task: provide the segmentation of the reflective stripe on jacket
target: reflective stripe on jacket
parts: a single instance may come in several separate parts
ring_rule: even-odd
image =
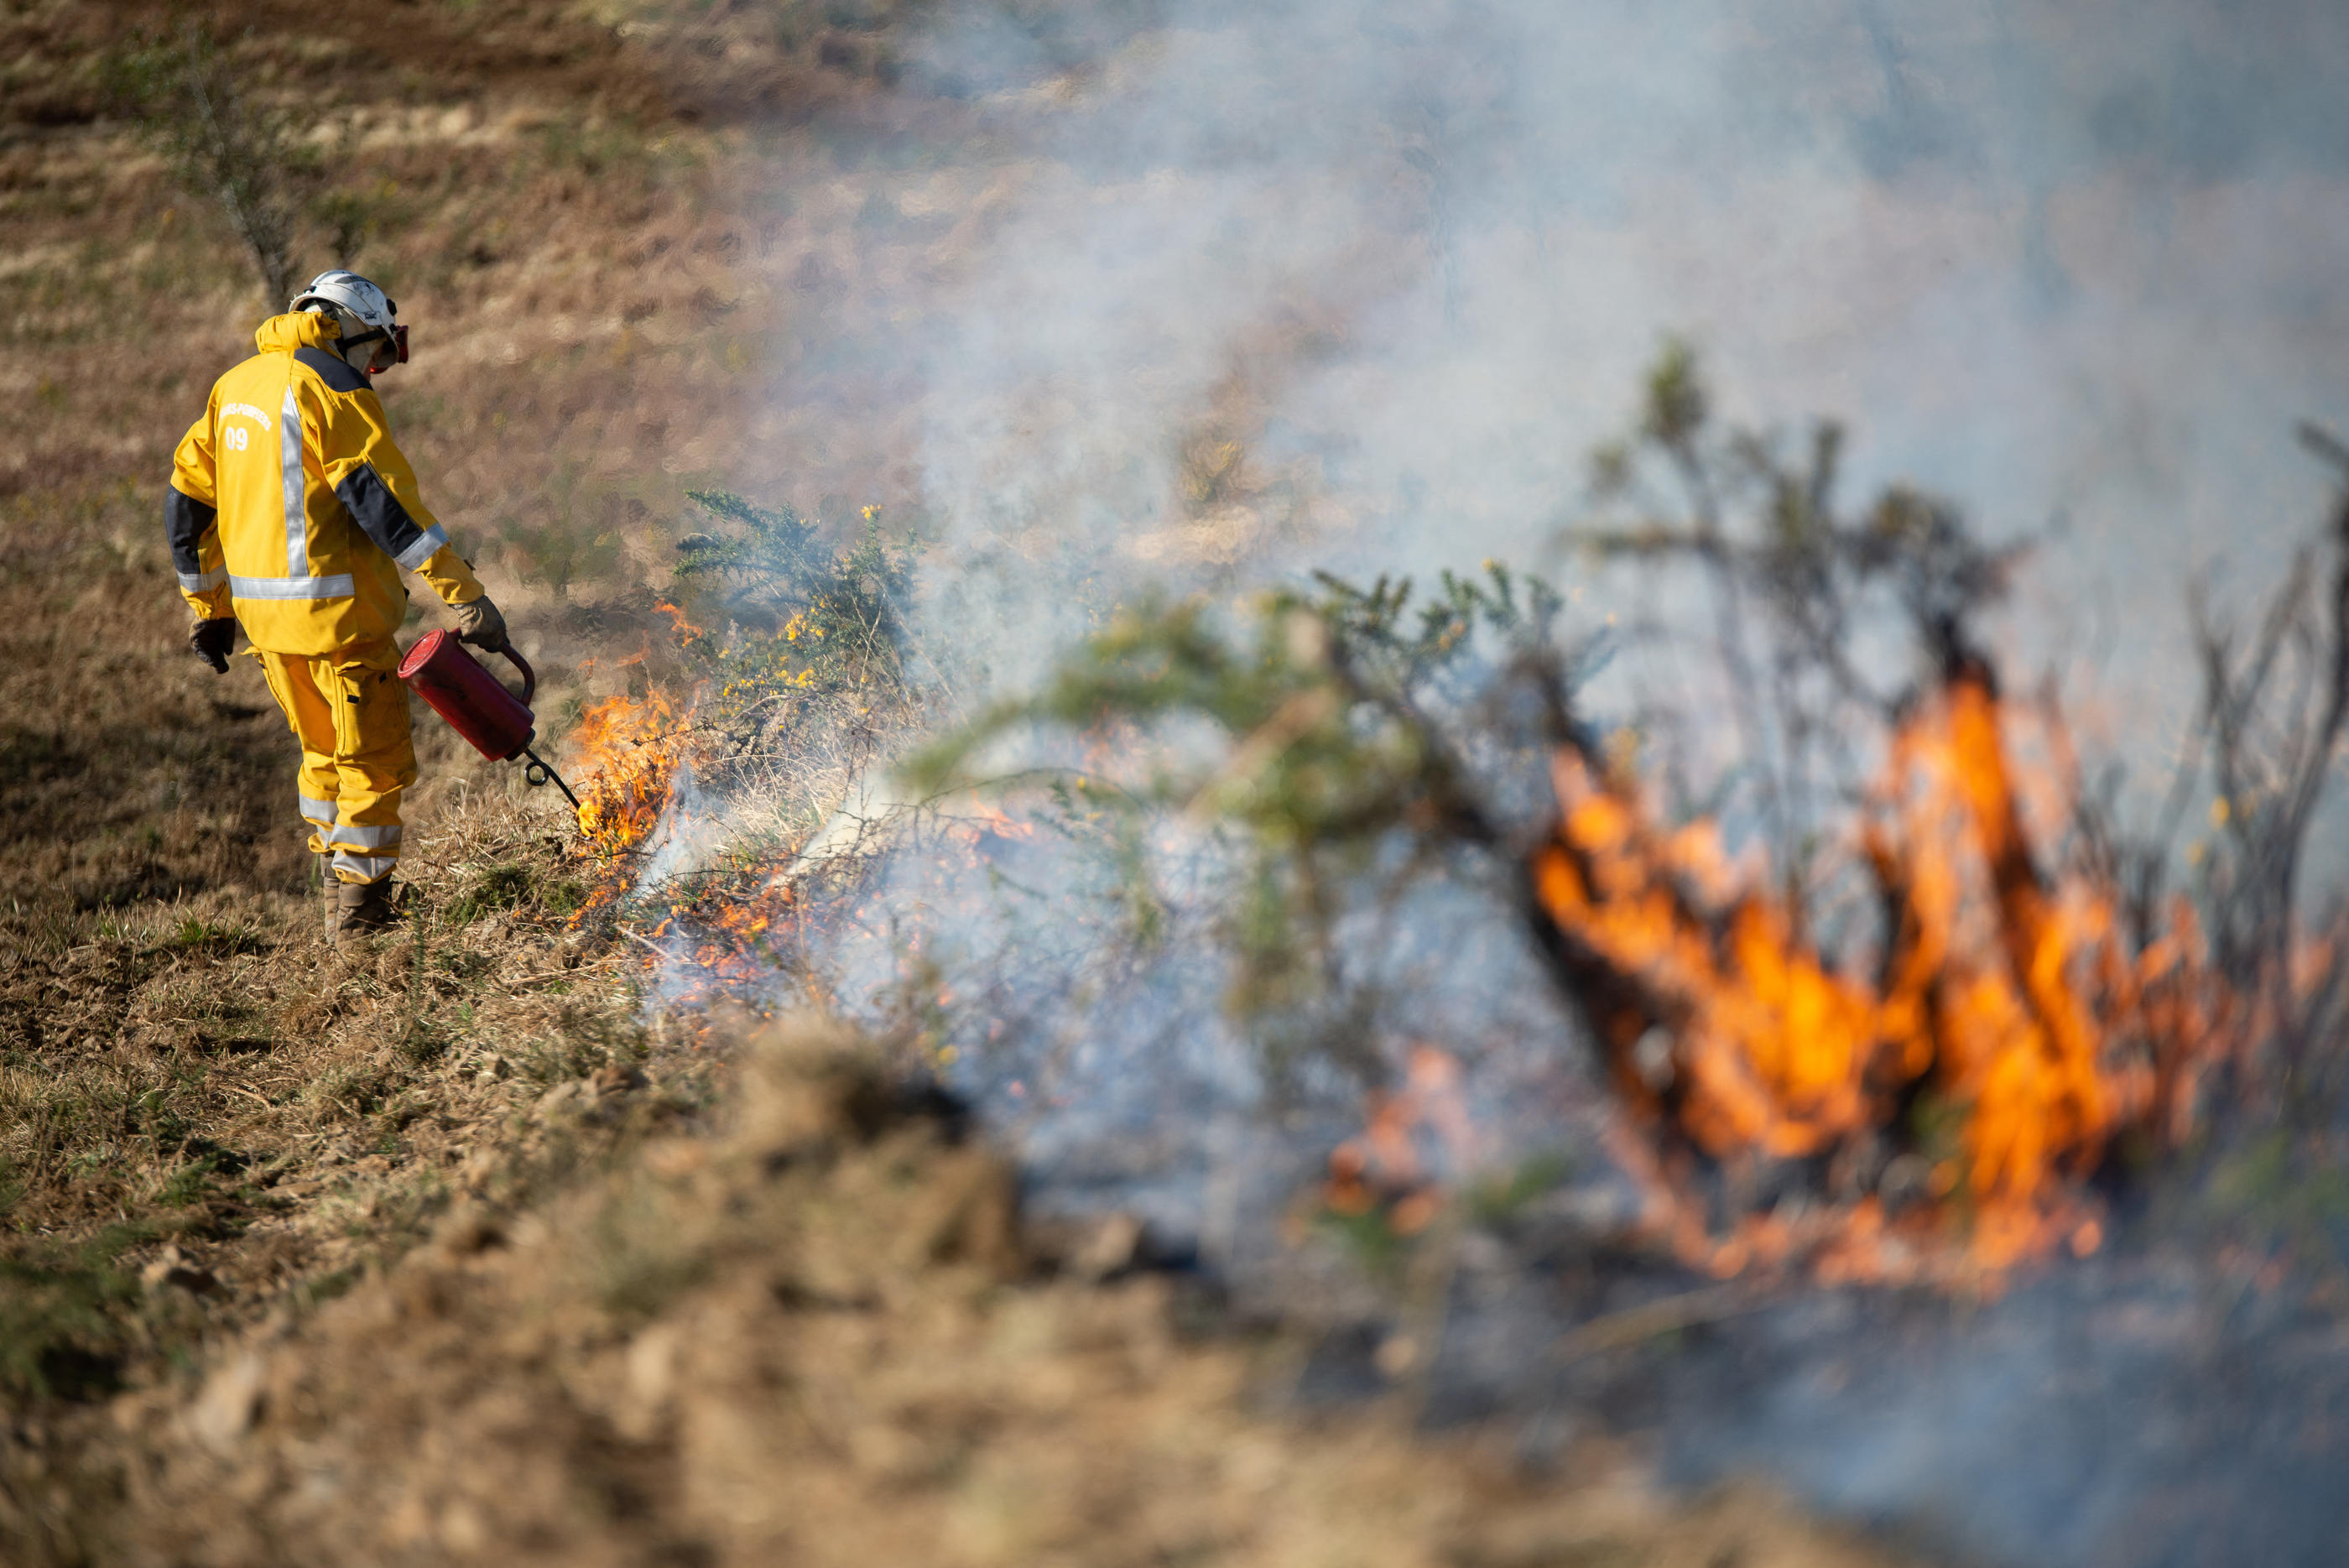
[[[421,499],[414,473],[389,434],[381,402],[365,377],[328,350],[337,332],[332,317],[305,312],[273,317],[255,333],[257,354],[219,378],[205,409],[178,446],[164,515],[181,591],[197,612],[214,618],[233,611],[254,648],[281,654],[319,656],[390,637],[405,618],[408,597],[400,569],[415,570],[450,605],[471,602],[484,591]]]

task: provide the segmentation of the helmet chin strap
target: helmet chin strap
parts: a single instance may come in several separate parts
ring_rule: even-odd
[[[357,335],[338,337],[336,342],[336,352],[348,363],[364,374],[373,373],[377,351],[367,346],[390,339],[392,335],[383,327],[376,327]],[[366,353],[354,358],[355,351],[367,348]]]
[[[405,329],[377,327],[354,335],[346,333],[337,336],[332,346],[336,355],[363,374],[371,375],[379,368],[373,363],[379,354],[370,348],[366,354],[354,358],[354,351],[378,343],[391,343],[405,348],[400,337]],[[331,315],[339,330],[348,319],[340,308],[312,306],[305,308],[313,313]],[[390,363],[404,362],[406,354],[402,353]]]

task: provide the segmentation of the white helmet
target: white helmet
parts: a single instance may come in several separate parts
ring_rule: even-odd
[[[408,361],[407,327],[395,321],[397,306],[375,283],[355,273],[338,268],[318,274],[290,302],[289,311],[329,311],[336,317],[341,332],[334,348],[357,369],[368,372]],[[352,351],[379,342],[385,342],[393,357],[378,365],[385,351],[374,348],[354,358]]]

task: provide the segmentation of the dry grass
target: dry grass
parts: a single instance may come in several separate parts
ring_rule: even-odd
[[[635,1160],[524,1217],[474,1204],[450,1213],[428,1248],[289,1329],[251,1333],[218,1360],[196,1398],[124,1401],[117,1417],[137,1456],[121,1480],[135,1519],[114,1561],[185,1563],[346,1563],[1146,1564],[1182,1562],[1279,1564],[1859,1564],[1881,1560],[1796,1522],[1765,1499],[1732,1497],[1675,1516],[1619,1480],[1603,1449],[1578,1455],[1569,1474],[1528,1478],[1474,1445],[1423,1446],[1376,1412],[1297,1441],[1245,1411],[1264,1352],[1186,1342],[1172,1326],[1164,1278],[1093,1284],[1060,1273],[1021,1243],[1009,1171],[886,1072],[878,1057],[822,1025],[790,1023],[763,1030],[745,1048],[740,1124],[722,1140],[654,1136]],[[550,1121],[610,1112],[562,1106]]]
[[[164,1249],[207,1279],[202,1321],[172,1324],[179,1337],[246,1319],[326,1278],[399,1251],[456,1187],[487,1181],[525,1157],[508,1118],[547,1088],[616,1064],[633,1071],[648,1051],[617,957],[566,931],[563,912],[580,899],[575,871],[544,836],[545,819],[507,805],[466,813],[457,852],[409,884],[407,928],[354,950],[325,942],[317,900],[219,892],[119,913],[9,917],[0,978],[0,1157],[7,1171],[5,1256],[28,1266],[78,1268],[102,1295],[109,1271],[137,1270]],[[171,1351],[129,1300],[85,1320],[20,1325],[3,1374],[17,1393],[98,1389],[153,1374],[153,1356]]]
[[[458,1170],[512,1163],[500,1107],[640,1051],[616,956],[564,933],[582,868],[564,861],[548,808],[419,711],[424,784],[409,796],[412,932],[355,962],[316,940],[288,736],[250,664],[215,679],[188,659],[158,517],[170,452],[214,373],[239,357],[264,309],[239,247],[210,204],[173,189],[103,97],[98,59],[171,8],[35,2],[0,15],[0,404],[13,410],[0,459],[0,1185],[29,1312],[5,1358],[13,1388],[135,1381],[204,1334],[406,1243],[399,1215],[427,1216]],[[479,563],[546,679],[537,707],[554,741],[585,697],[643,682],[648,622],[684,482],[749,449],[781,302],[757,290],[777,234],[739,217],[745,136],[716,111],[676,118],[677,61],[557,3],[419,6],[372,41],[359,71],[345,19],[314,7],[247,0],[212,17],[254,89],[293,105],[328,137],[337,185],[366,197],[359,263],[391,286],[418,327],[418,361],[385,383],[386,404],[439,509]],[[212,1285],[199,1312],[156,1314],[136,1275],[165,1248]],[[601,578],[556,586],[528,542],[545,534],[606,543]],[[854,73],[771,50],[762,68]]]
[[[187,659],[158,516],[170,452],[214,373],[238,357],[264,309],[243,255],[210,205],[171,188],[103,99],[98,59],[169,8],[34,3],[0,15],[0,404],[16,411],[0,463],[0,1136],[13,1259],[34,1269],[50,1327],[13,1336],[13,1385],[140,1377],[171,1346],[404,1241],[375,1216],[419,1204],[367,1195],[429,1187],[502,1137],[494,1107],[631,1052],[613,955],[566,940],[545,890],[582,875],[540,839],[561,831],[506,770],[477,760],[427,712],[417,724],[426,783],[410,795],[410,877],[425,946],[395,940],[355,964],[317,941],[284,723],[247,661],[216,680]],[[659,65],[567,6],[540,3],[419,7],[368,46],[378,69],[355,72],[344,22],[316,8],[255,2],[220,9],[213,22],[258,89],[301,107],[333,140],[338,182],[367,198],[360,263],[392,286],[419,327],[419,358],[384,395],[430,496],[485,572],[547,678],[542,729],[558,732],[595,679],[588,661],[636,651],[653,594],[632,587],[666,548],[653,513],[675,508],[678,488],[640,410],[657,406],[721,452],[741,443],[750,381],[740,314],[696,307],[736,298],[744,243],[712,171],[728,132],[669,120]],[[499,542],[522,517],[626,536],[605,577],[555,603],[537,562]],[[120,1288],[167,1243],[219,1287],[195,1318],[150,1332],[144,1293]],[[320,1217],[338,1193],[369,1209],[366,1226]]]

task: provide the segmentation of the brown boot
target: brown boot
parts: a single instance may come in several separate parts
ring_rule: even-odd
[[[371,883],[337,882],[334,888],[333,937],[339,943],[348,943],[387,929],[399,918],[392,901],[392,885],[387,877]]]

